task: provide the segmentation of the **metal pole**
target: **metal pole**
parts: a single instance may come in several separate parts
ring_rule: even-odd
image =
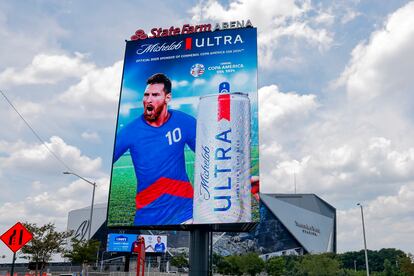
[[[365,252],[366,271],[367,276],[369,276],[369,270],[368,257],[366,241],[365,227],[364,222],[363,207],[360,203],[356,204],[359,205],[361,210],[362,223],[363,231],[364,244]]]
[[[13,276],[14,272],[15,263],[16,257],[16,252],[13,253],[13,258],[12,263],[11,272],[10,276]]]
[[[213,264],[213,232],[211,231],[209,231],[209,255],[208,270],[209,276],[212,276],[213,274],[213,268],[212,270]]]
[[[100,271],[101,273],[102,271],[103,267],[103,263],[104,259],[103,261],[104,253],[107,251],[103,251],[101,255]]]
[[[96,255],[96,263],[95,264],[96,268],[98,268],[99,258],[99,247]]]
[[[90,212],[90,223],[88,231],[88,240],[90,240],[91,236],[92,220],[93,216],[93,212],[94,200],[96,184],[94,182],[93,185],[93,189],[91,205]]]
[[[202,227],[198,227],[190,230],[190,263],[189,276],[209,276],[209,230]]]
[[[70,174],[76,176],[81,179],[93,186],[92,200],[91,204],[90,213],[89,225],[88,232],[88,240],[90,240],[91,236],[92,221],[93,217],[93,212],[94,200],[96,184],[95,182],[90,181],[87,179],[75,173],[66,171],[62,173],[65,174]]]

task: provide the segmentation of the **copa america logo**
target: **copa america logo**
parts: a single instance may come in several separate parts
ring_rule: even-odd
[[[190,74],[194,77],[198,77],[200,76],[204,73],[205,69],[205,68],[203,64],[197,64],[199,63],[195,64],[191,67]]]

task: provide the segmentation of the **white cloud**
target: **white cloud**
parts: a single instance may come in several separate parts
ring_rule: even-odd
[[[205,79],[195,78],[193,82],[192,83],[193,86],[197,86],[204,85],[206,81]]]
[[[268,68],[279,64],[276,49],[279,51],[284,47],[291,49],[297,40],[306,42],[310,46],[314,46],[322,51],[329,48],[333,41],[331,32],[322,27],[314,27],[307,13],[312,12],[319,14],[319,23],[328,23],[332,20],[331,15],[321,10],[315,10],[309,1],[277,0],[256,1],[250,0],[230,1],[228,8],[217,1],[210,0],[204,3],[200,3],[190,10],[193,20],[199,22],[205,20],[212,20],[219,22],[250,19],[255,27],[258,27],[259,32],[258,36],[259,50],[259,62],[261,66]],[[282,38],[294,39],[294,42],[279,43]],[[294,64],[288,66],[294,66]]]
[[[132,104],[128,103],[125,103],[120,106],[119,114],[123,116],[129,116],[131,110],[138,107],[140,105],[137,103]]]
[[[174,80],[170,81],[172,82],[172,90],[182,87],[184,87],[189,85],[189,82],[185,80],[178,81]]]
[[[21,99],[17,99],[13,101],[13,105],[19,112],[24,118],[30,118],[31,120],[40,116],[45,113],[45,109],[44,105],[30,101],[26,101]],[[10,107],[10,111],[11,115],[17,119],[19,115]]]
[[[39,190],[43,188],[44,188],[44,187],[40,181],[35,181],[33,182],[32,183],[32,188],[35,190]]]
[[[356,202],[362,202],[365,208],[369,248],[395,247],[412,252],[413,245],[411,237],[414,226],[413,212],[414,166],[413,96],[414,82],[410,74],[414,68],[414,61],[412,53],[414,49],[414,27],[412,15],[414,11],[414,4],[412,1],[389,16],[383,28],[373,33],[369,41],[361,43],[354,49],[351,60],[338,82],[345,87],[347,99],[328,95],[318,103],[315,98],[280,92],[276,86],[263,87],[259,92],[261,140],[261,176],[262,192],[292,192],[295,173],[299,193],[316,193],[338,208],[338,247],[340,251],[355,250],[363,247],[360,215]],[[294,120],[296,114],[300,115],[301,120]],[[337,86],[337,94],[341,92],[341,87]]]
[[[85,62],[85,56],[76,52],[74,56],[61,55],[41,54],[36,55],[33,59],[32,62],[23,69],[9,68],[0,73],[0,84],[7,85],[43,84],[53,84],[66,78],[73,77],[80,77],[96,67],[93,64]]]
[[[323,12],[323,10],[320,14],[315,17],[314,21],[319,24],[321,24],[330,25],[334,23],[335,17],[332,13],[328,12]]]
[[[346,23],[350,22],[356,18],[361,15],[361,13],[357,11],[350,9],[346,9],[346,11],[344,15],[342,16],[341,21],[342,24],[348,24]]]
[[[236,73],[233,78],[232,83],[234,86],[245,87],[249,80],[249,76],[250,77],[252,76],[246,73]]]
[[[173,109],[179,109],[181,105],[187,105],[191,104],[196,111],[199,101],[199,96],[189,96],[191,97],[186,97],[174,98],[169,104],[169,106]]]
[[[42,144],[27,144],[19,143],[19,146],[12,151],[8,151],[8,157],[0,157],[1,162],[0,169],[18,169],[28,171],[41,171],[46,172],[51,171],[55,172],[57,161],[49,151],[48,148],[66,164],[75,171],[81,174],[93,174],[99,171],[102,162],[100,157],[93,159],[81,154],[81,151],[76,147],[66,144],[60,137],[55,136],[51,137],[49,142],[46,142],[47,148]],[[59,163],[61,170],[64,166]]]
[[[121,80],[122,67],[123,61],[118,61],[109,67],[101,68],[95,68],[94,70],[90,70],[84,74],[79,83],[72,86],[60,96],[59,101],[78,106],[81,110],[88,110],[98,106],[100,107],[115,106],[118,101],[119,93],[119,84]]]
[[[363,202],[365,224],[366,228],[368,248],[377,250],[383,248],[397,248],[411,253],[414,246],[412,235],[414,228],[414,208],[412,202],[414,202],[414,183],[412,182],[401,186],[397,193],[385,196],[380,196],[371,201]],[[338,212],[338,228],[340,231],[338,237],[338,244],[340,244],[341,251],[353,250],[363,247],[362,226],[360,210],[355,204],[355,208],[350,209]]]
[[[92,186],[82,180],[78,179],[66,186],[61,186],[61,188],[48,191],[40,191],[34,192],[17,202],[6,202],[0,206],[0,225],[11,225],[17,221],[29,221],[33,223],[43,224],[50,221],[55,222],[58,227],[64,230],[66,225],[68,212],[75,209],[86,206],[90,203],[92,192]],[[97,185],[95,197],[95,202],[102,202],[107,201],[107,196],[109,184],[109,177],[103,177],[96,180]],[[36,185],[44,185],[39,183]]]
[[[290,124],[292,119],[298,119],[302,120],[311,112],[315,110],[318,106],[315,95],[300,95],[292,92],[290,93],[281,93],[276,85],[261,87],[258,92],[259,96],[259,103],[260,111],[263,116],[260,116],[260,124],[263,129],[268,129],[279,125]]]
[[[371,101],[378,97],[382,97],[385,99],[391,99],[402,94],[411,94],[414,84],[414,80],[411,76],[414,66],[414,34],[414,2],[411,2],[390,15],[388,19],[382,28],[372,34],[368,42],[360,43],[352,52],[352,59],[336,84],[341,84],[345,85],[349,98],[354,101],[367,102]],[[409,98],[414,100],[414,96]]]
[[[305,166],[309,161],[309,157],[305,155],[301,161],[293,160],[291,154],[286,147],[285,142],[294,136],[293,128],[303,128],[302,124],[311,113],[316,111],[318,106],[315,95],[300,95],[292,92],[288,93],[280,92],[276,85],[259,88],[259,104],[260,114],[259,118],[260,134],[260,149],[261,159],[260,166],[262,191],[273,192],[292,191],[287,188],[294,182],[287,180],[286,182],[280,181],[290,177],[293,181],[293,173],[302,171],[301,167]]]
[[[58,98],[56,104],[59,106],[63,105],[63,109],[66,115],[85,118],[86,115],[89,119],[104,118],[114,118],[119,98],[119,85],[121,81],[122,67],[123,61],[117,61],[112,66],[101,68],[96,68],[87,72],[77,84],[71,86],[62,94]]]
[[[14,6],[15,3],[10,3],[2,2],[0,10],[0,41],[3,41],[0,45],[0,58],[1,62],[0,66],[1,70],[10,66],[11,64],[21,66],[32,60],[33,56],[43,52],[47,52],[53,50],[55,52],[61,52],[61,45],[59,40],[66,38],[69,32],[67,28],[63,28],[53,16],[47,15],[35,7],[30,9],[28,5],[24,6],[30,10],[30,16],[16,16],[15,12],[22,13],[22,7]]]
[[[91,142],[97,143],[101,142],[101,139],[98,133],[96,132],[92,132],[86,131],[82,133],[81,136],[84,139]]]

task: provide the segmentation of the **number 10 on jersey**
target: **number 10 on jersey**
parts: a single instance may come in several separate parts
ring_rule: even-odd
[[[165,136],[168,140],[169,145],[171,145],[180,141],[182,137],[181,133],[181,129],[179,128],[175,128],[175,129],[171,131],[171,130],[167,132],[167,134]]]

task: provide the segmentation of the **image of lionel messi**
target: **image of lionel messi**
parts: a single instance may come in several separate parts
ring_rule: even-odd
[[[148,78],[143,98],[143,114],[117,132],[114,154],[114,163],[129,149],[137,181],[136,210],[134,221],[134,226],[153,225],[175,225],[192,222],[193,189],[186,172],[184,150],[186,143],[193,152],[195,150],[196,130],[196,121],[194,117],[180,111],[167,108],[172,96],[170,79],[161,73],[157,73]]]

